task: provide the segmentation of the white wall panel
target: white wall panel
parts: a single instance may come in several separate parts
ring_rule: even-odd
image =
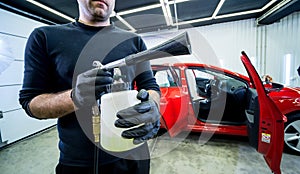
[[[16,141],[27,136],[35,133],[53,125],[56,123],[56,119],[42,120],[38,120],[27,116],[24,110],[20,109],[15,111],[4,113],[3,112],[3,117],[0,121],[0,125],[1,131],[2,141],[7,141],[8,144]]]
[[[249,20],[244,20],[238,21],[219,24],[211,25],[197,28],[202,35],[206,38],[212,47],[216,54],[221,66],[225,68],[245,74],[246,73],[242,64],[240,60],[241,51],[245,51],[249,57],[257,57],[256,40],[256,27],[254,24],[254,18]]]
[[[1,23],[0,28],[0,98],[1,96],[0,105],[0,110],[3,114],[3,118],[0,118],[0,132],[1,136],[0,143],[6,141],[11,143],[48,127],[56,124],[56,119],[48,120],[43,120],[43,121],[35,119],[29,117],[21,107],[18,100],[19,96],[19,91],[23,82],[24,60],[24,52],[27,39],[34,28],[45,25],[45,24],[20,16],[4,10],[0,8],[0,19]]]
[[[249,20],[244,20],[226,23],[211,25],[189,29],[185,30],[188,31],[190,39],[192,43],[192,49],[193,55],[189,59],[188,56],[176,57],[178,61],[189,62],[194,62],[205,63],[223,67],[225,68],[245,74],[246,72],[240,60],[240,55],[241,51],[246,51],[250,57],[257,57],[256,38],[257,36],[256,27],[254,24],[254,19]],[[150,37],[143,37],[147,45],[151,47],[155,46],[164,41],[171,38],[177,34],[184,31],[178,31],[177,33],[161,34],[155,37],[154,36]]]
[[[252,60],[252,62],[260,75],[269,74],[273,77],[273,80],[282,83],[286,83],[287,79],[290,83],[286,85],[295,86],[300,86],[299,79],[296,70],[300,64],[300,51],[299,47],[300,43],[300,12],[292,14],[273,24],[264,26],[255,26],[255,19],[244,20],[220,24],[218,24],[197,28],[207,39],[210,42],[216,53],[218,58],[224,60],[223,67],[245,74],[245,70],[240,61],[239,56],[241,50],[245,50],[248,55]],[[290,57],[290,66],[285,64],[287,55]]]
[[[299,79],[297,72],[297,68],[299,67],[300,63],[300,12],[294,13],[282,19],[280,22],[267,26],[266,45],[266,67],[265,72],[268,73],[275,78],[275,81],[279,81],[287,85],[292,86],[300,86]],[[285,64],[289,62],[285,60],[290,59],[290,64]]]
[[[25,45],[27,41],[27,38],[23,37],[16,36],[10,35],[9,35],[6,33],[0,33],[0,41],[1,47],[5,47],[6,50],[2,49],[0,49],[0,53],[1,55],[6,54],[7,56],[8,52],[12,58],[15,59],[20,60],[24,60],[24,55]],[[10,50],[7,50],[8,49]]]
[[[1,99],[0,106],[0,110],[4,112],[10,110],[21,108],[20,103],[19,105],[18,98],[19,90],[21,89],[21,85],[17,85],[13,86],[10,86],[0,87],[0,93]]]
[[[300,12],[296,12],[284,18],[280,21],[273,24],[261,26],[256,25],[255,19],[250,19],[211,25],[188,29],[189,33],[192,33],[191,39],[193,43],[193,49],[194,55],[200,63],[207,63],[223,67],[227,69],[246,74],[246,72],[240,60],[241,51],[245,51],[251,59],[252,62],[260,75],[268,74],[273,77],[274,81],[286,84],[292,86],[300,86],[300,79],[297,74],[296,70],[300,64],[300,51],[299,47],[300,43]],[[153,45],[164,38],[160,34],[157,38],[145,37],[146,43]],[[209,56],[205,56],[205,50],[203,47],[210,49],[210,46],[216,55],[216,60],[212,61],[214,58],[213,53]],[[289,62],[291,63],[289,65],[285,64]]]
[[[5,10],[1,9],[0,10],[0,19],[1,23],[0,27],[0,31],[4,33],[8,33],[13,35],[25,37],[28,37],[32,30],[37,27],[45,25],[47,25],[40,22],[35,21],[25,17],[19,16],[21,15],[14,14]]]
[[[16,84],[22,84],[23,78],[24,66],[24,62],[22,61],[16,61],[12,62],[1,74],[0,72],[0,89],[1,91],[1,86]],[[1,101],[0,103],[1,105]]]

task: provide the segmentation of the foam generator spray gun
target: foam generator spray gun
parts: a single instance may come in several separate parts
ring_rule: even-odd
[[[191,46],[187,31],[157,46],[147,50],[134,54],[128,56],[119,60],[103,65],[98,61],[93,61],[93,66],[101,69],[105,69],[118,68],[118,67],[134,65],[145,61],[172,56],[185,55],[191,54]],[[92,107],[93,117],[92,119],[93,123],[93,129],[94,139],[95,143],[99,143],[100,129],[100,114],[99,109],[97,105],[96,105]]]

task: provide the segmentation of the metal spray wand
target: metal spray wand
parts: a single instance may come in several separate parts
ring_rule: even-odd
[[[98,146],[100,145],[100,130],[101,126],[100,117],[100,111],[98,103],[100,103],[98,99],[97,101],[92,107],[92,121],[94,140],[95,145],[94,162],[94,173],[97,174],[98,174],[99,156],[99,150]],[[102,64],[98,61],[94,61],[93,64],[93,66],[100,69],[104,69]],[[119,70],[118,68],[114,68],[115,72]]]
[[[98,104],[99,102],[97,101],[92,107],[92,115],[93,113],[92,120],[93,129],[94,141],[95,143],[99,143],[100,141],[100,112]],[[103,68],[104,66],[98,61],[94,61],[93,64],[93,66],[100,69],[105,69]],[[120,71],[118,70],[116,71],[115,72],[115,73]],[[117,69],[119,68],[115,68],[115,70]]]
[[[92,126],[94,138],[95,147],[94,158],[94,174],[98,174],[99,157],[99,153],[100,137],[100,112],[98,104],[98,101],[96,101],[96,102],[92,107]],[[97,68],[100,68],[101,63],[99,62],[95,63],[93,63],[93,66]]]

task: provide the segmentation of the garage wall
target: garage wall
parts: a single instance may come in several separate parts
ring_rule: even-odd
[[[245,73],[244,69],[239,59],[240,51],[244,50],[252,60],[260,75],[267,74],[271,75],[275,81],[291,86],[300,86],[299,79],[297,75],[297,68],[300,64],[300,51],[299,47],[300,43],[300,12],[292,14],[273,24],[264,26],[256,26],[254,19],[238,21],[202,27],[197,28],[210,43],[217,55],[218,59],[222,62],[223,67],[239,72]]]
[[[240,60],[240,55],[241,51],[245,51],[254,62],[252,63],[257,67],[257,57],[258,52],[257,48],[257,39],[258,35],[257,30],[254,18],[249,20],[244,20],[213,25],[202,27],[196,28],[208,41],[213,48],[219,61],[221,66],[225,68],[246,74],[246,72]]]
[[[192,43],[194,53],[192,57],[198,61],[219,66],[244,74],[247,74],[240,60],[240,53],[242,50],[247,53],[260,75],[268,74],[272,76],[275,81],[283,83],[290,86],[300,86],[300,81],[296,70],[300,63],[300,51],[299,47],[300,43],[300,12],[296,12],[284,18],[279,22],[265,26],[257,26],[254,19],[243,20],[232,22],[211,25],[189,29],[187,30],[191,36]],[[183,31],[177,32],[163,33],[158,36],[144,35],[147,46],[151,47],[160,43]],[[212,50],[215,54],[205,53],[207,48]],[[185,57],[180,60],[191,61]]]
[[[55,124],[56,120],[38,120],[28,117],[18,102],[18,95],[22,85],[23,77],[24,58],[23,56],[26,42],[29,35],[34,28],[45,24],[43,24],[0,9],[0,20],[2,24],[0,26],[0,94],[1,98],[0,103],[0,147],[18,140]]]
[[[276,81],[279,81],[288,85],[293,86],[300,86],[300,78],[297,74],[297,69],[300,64],[300,12],[298,12],[290,15],[283,19],[279,22],[266,27],[266,46],[265,50],[266,58],[263,69],[267,73],[271,74],[271,76],[274,76]]]

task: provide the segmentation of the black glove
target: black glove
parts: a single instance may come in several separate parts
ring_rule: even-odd
[[[106,85],[111,84],[113,83],[112,74],[108,71],[95,68],[78,75],[77,79],[76,84],[72,91],[72,99],[76,107],[80,108],[84,106],[92,106],[103,94],[107,92],[107,90]]]
[[[152,138],[157,134],[160,127],[160,113],[158,108],[155,102],[151,99],[149,99],[149,93],[145,90],[141,89],[137,95],[137,98],[142,101],[142,102],[133,106],[117,112],[117,117],[120,118],[115,121],[115,126],[121,128],[129,128],[142,124],[141,126],[127,130],[122,132],[122,137],[127,138],[134,138],[133,144],[138,144],[146,141]]]

